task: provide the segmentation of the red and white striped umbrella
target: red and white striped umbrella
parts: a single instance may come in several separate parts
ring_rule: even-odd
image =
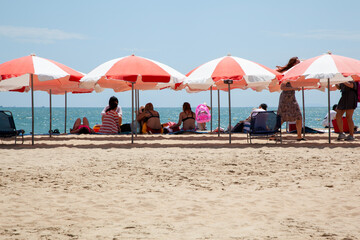
[[[60,63],[33,55],[30,55],[16,59],[0,64],[0,91],[12,91],[25,92],[31,89],[32,91],[31,97],[32,107],[32,144],[34,144],[34,106],[33,91],[40,90],[49,92],[52,94],[63,94],[66,92],[82,93],[91,92],[93,89],[79,89],[79,81],[84,75]],[[50,131],[51,129],[51,116],[50,118]],[[51,103],[50,105],[50,116],[51,114]],[[66,119],[65,121],[65,129],[66,127]]]
[[[272,79],[281,78],[281,74],[269,68],[262,65],[242,58],[231,56],[226,56],[208,62],[196,68],[187,74],[187,79],[185,80],[185,84],[189,89],[191,91],[202,91],[207,90],[212,86],[213,86],[219,89],[227,90],[228,84],[224,83],[224,80],[233,80],[233,84],[231,84],[231,88],[240,88],[242,89],[251,88],[255,90],[260,91],[267,88]]]
[[[349,81],[354,80],[360,80],[360,61],[358,60],[329,53],[319,56],[303,61],[292,68],[285,73],[281,81],[291,81],[294,87],[327,87],[328,81],[329,79],[331,85]]]
[[[332,55],[331,52],[323,55],[319,56],[303,61],[292,68],[285,73],[281,81],[290,81],[292,86],[295,87],[323,88],[328,87],[328,115],[330,116],[330,90],[335,90],[335,87],[333,85],[353,80],[358,81],[360,80],[360,61],[355,59],[350,58],[336,55]],[[331,131],[330,130],[328,139],[331,144]],[[329,126],[330,124],[330,118],[329,119]]]
[[[30,76],[33,75],[33,91],[39,90],[46,91],[52,90],[53,94],[62,94],[66,91],[71,92],[92,92],[88,89],[79,89],[79,80],[85,75],[71,68],[57,62],[36,56],[31,55],[16,59],[0,64],[0,91],[7,91],[17,89],[20,91],[29,89],[31,85],[30,80]]]
[[[87,88],[95,88],[95,90],[103,88],[112,88],[116,92],[131,90],[132,83],[134,83],[134,88],[141,90],[151,90],[167,88],[177,89],[182,83],[185,78],[185,76],[174,69],[166,65],[147,58],[132,55],[130,56],[114,59],[100,65],[83,77],[80,81],[80,86]]]

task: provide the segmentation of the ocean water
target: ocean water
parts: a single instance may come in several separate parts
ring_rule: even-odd
[[[66,132],[69,132],[77,118],[87,117],[90,123],[90,127],[96,124],[101,124],[101,114],[102,108],[71,107],[67,109]],[[23,107],[8,107],[6,108],[0,108],[0,110],[8,110],[13,113],[16,126],[17,129],[24,129],[26,134],[31,132],[31,108]],[[34,109],[35,119],[34,117],[35,134],[43,134],[48,133],[50,126],[50,113],[49,108],[43,107],[38,107]],[[327,107],[305,107],[306,126],[313,128],[322,128],[321,122],[327,113]],[[64,133],[65,123],[65,108],[53,107],[52,110],[52,129],[59,129],[60,133]],[[177,122],[181,108],[156,108],[160,115],[161,123],[165,123],[170,121]],[[251,107],[233,107],[231,110],[231,125],[235,126],[238,121],[246,119],[249,115],[252,109]],[[220,127],[226,129],[229,124],[229,112],[227,107],[220,107]],[[131,108],[123,107],[123,123],[131,123]],[[213,130],[218,126],[218,110],[215,106],[213,109]],[[356,109],[354,115],[354,119],[355,125],[360,126],[360,110]],[[207,123],[208,129],[210,129],[210,123]],[[267,110],[277,110],[274,108],[270,108]]]

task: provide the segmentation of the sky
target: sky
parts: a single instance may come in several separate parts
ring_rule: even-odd
[[[217,1],[213,0],[183,1],[141,0],[134,1],[106,0],[102,1],[86,0],[68,1],[70,0],[55,1],[1,0],[0,31],[0,63],[32,54],[59,62],[86,74],[99,65],[109,60],[133,54],[155,60],[168,65],[184,74],[206,62],[229,54],[256,62],[274,69],[279,65],[285,65],[290,57],[297,56],[301,59],[308,59],[330,51],[334,54],[360,59],[360,20],[358,16],[360,1],[316,0],[289,1],[229,0]],[[195,106],[204,102],[210,103],[210,92],[188,93],[184,91],[160,90],[162,91],[140,91],[140,105],[151,102],[157,107],[180,107],[186,101]],[[113,95],[118,97],[120,106],[131,107],[131,92],[115,93],[111,88],[100,93],[82,94],[68,94],[68,107],[102,107],[107,104],[109,97]],[[248,90],[231,90],[231,106],[236,107],[256,107],[263,102],[272,107],[277,107],[280,93],[258,92]],[[30,93],[0,92],[0,107],[31,107]],[[305,106],[327,106],[327,93],[316,90],[305,91]],[[35,106],[49,106],[49,96],[46,92],[35,91]],[[53,107],[64,107],[64,96],[52,96]],[[222,108],[228,106],[228,93],[220,91],[220,100]],[[337,90],[331,93],[331,105],[338,102],[340,95]],[[300,106],[303,99],[299,91],[296,95]],[[213,102],[217,104],[217,92],[213,92]]]

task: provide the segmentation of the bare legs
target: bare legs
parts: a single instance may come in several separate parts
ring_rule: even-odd
[[[81,124],[81,119],[79,118],[77,118],[76,121],[75,121],[72,129],[70,129],[70,133],[76,133],[78,129],[78,128]]]
[[[81,126],[81,119],[79,118],[77,118],[76,121],[75,121],[72,129],[70,129],[70,133],[78,133],[80,129],[79,128],[80,124]],[[89,122],[87,118],[85,116],[83,119],[83,125],[85,125],[89,127],[90,127],[89,124]]]
[[[297,139],[302,139],[302,120],[296,120],[296,125],[297,135]]]
[[[89,124],[89,122],[87,118],[85,116],[83,119],[83,125],[85,125],[89,127],[90,127]]]
[[[302,136],[302,120],[296,120],[296,127],[297,135],[297,139],[302,139],[303,141]],[[281,121],[281,125],[282,125],[284,121]]]
[[[339,110],[338,108],[336,116],[336,121],[339,129],[339,133],[343,133],[343,124],[342,117],[345,112],[346,114],[346,118],[348,123],[349,129],[349,133],[352,137],[354,134],[354,126],[353,117],[354,109],[343,110]]]

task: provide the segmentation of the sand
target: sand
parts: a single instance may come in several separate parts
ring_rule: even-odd
[[[27,136],[24,145],[13,145],[13,142],[3,141],[0,147],[0,239],[300,239],[339,239],[343,240],[360,239],[360,140],[351,143],[334,141],[330,146],[327,142],[327,135],[307,135],[307,142],[295,142],[295,135],[285,135],[283,144],[276,144],[272,141],[254,140],[255,144],[247,144],[245,134],[234,135],[230,146],[227,135],[220,137],[200,134],[198,135],[144,136],[137,137],[134,144],[130,143],[130,136],[120,135],[116,136],[64,135],[52,137],[36,136],[34,147]]]

